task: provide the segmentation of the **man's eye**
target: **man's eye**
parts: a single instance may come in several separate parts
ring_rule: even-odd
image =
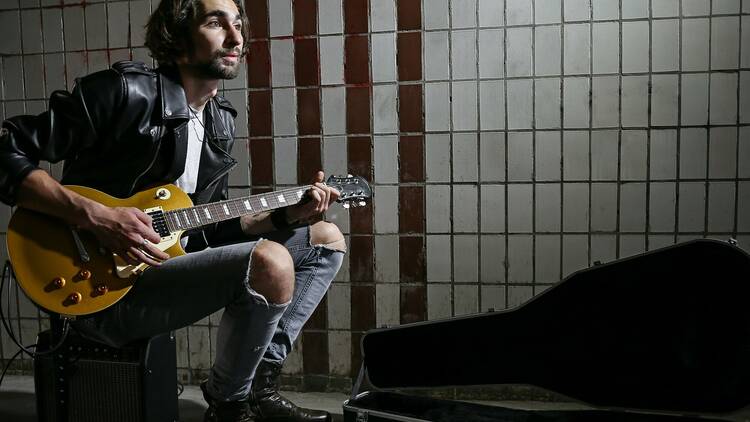
[[[242,29],[242,25],[240,24],[235,24],[234,26],[237,31],[240,31]]]
[[[209,21],[207,24],[207,26],[216,27],[220,26],[220,23],[217,21]]]

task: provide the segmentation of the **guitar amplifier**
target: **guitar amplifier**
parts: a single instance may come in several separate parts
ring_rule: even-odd
[[[120,348],[114,348],[84,339],[71,330],[60,351],[50,355],[37,356],[34,361],[34,375],[38,420],[44,422],[161,422],[178,421],[177,380],[174,334],[170,333],[164,334]],[[39,334],[37,341],[39,351],[47,350],[56,341],[49,330]]]

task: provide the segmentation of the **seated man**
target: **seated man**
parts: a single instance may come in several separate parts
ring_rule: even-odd
[[[305,221],[316,220],[340,194],[322,183],[323,173],[319,171],[305,201],[290,207],[215,224],[190,236],[186,255],[171,257],[154,246],[161,241],[148,215],[136,208],[108,207],[68,190],[38,167],[40,160],[55,162],[65,160],[62,183],[89,186],[124,199],[155,184],[176,183],[199,205],[228,198],[228,172],[237,162],[229,155],[233,144],[235,108],[216,93],[221,79],[236,78],[248,35],[247,21],[241,0],[164,0],[153,13],[147,27],[147,45],[160,67],[153,70],[140,63],[123,62],[78,80],[72,93],[58,91],[52,94],[48,111],[38,116],[20,116],[5,120],[0,137],[0,198],[4,202],[55,216],[75,227],[92,232],[103,246],[132,264],[149,264],[128,294],[112,307],[74,322],[74,327],[86,336],[116,346],[138,339],[181,328],[223,308],[217,342],[217,355],[208,379],[200,386],[209,405],[205,421],[330,421],[328,413],[298,408],[277,393],[277,379],[281,367],[301,329],[323,297],[342,262],[345,240],[337,227],[322,220],[308,226]]]

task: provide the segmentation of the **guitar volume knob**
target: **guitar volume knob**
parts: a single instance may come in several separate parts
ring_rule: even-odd
[[[87,280],[91,278],[91,271],[84,269],[85,270],[81,270],[78,275],[83,280]]]
[[[81,293],[77,292],[73,292],[75,293],[71,293],[68,297],[69,301],[73,303],[71,304],[77,304],[81,302],[82,298],[82,297]]]
[[[66,282],[65,278],[61,277],[57,277],[53,279],[53,285],[57,288],[61,288],[65,286]]]
[[[106,294],[108,292],[108,288],[105,284],[101,284],[97,286],[96,289],[97,294],[102,295]]]

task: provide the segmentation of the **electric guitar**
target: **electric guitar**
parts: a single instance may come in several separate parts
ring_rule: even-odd
[[[54,313],[70,316],[87,315],[104,309],[114,304],[127,294],[141,272],[148,268],[146,264],[130,265],[119,256],[103,248],[92,233],[79,230],[57,218],[19,207],[12,216],[8,225],[7,240],[8,253],[18,282],[28,297],[40,307]],[[175,185],[164,185],[140,192],[126,199],[115,198],[95,189],[81,186],[65,186],[76,193],[110,207],[137,207],[152,217],[152,227],[161,237],[161,242],[153,245],[173,257],[186,254],[180,243],[180,236],[186,231],[245,215],[255,214],[292,205],[302,201],[311,186],[302,186],[240,198],[194,206],[188,195]],[[371,188],[362,177],[350,176],[330,176],[326,183],[340,192],[339,201],[347,208],[351,206],[363,206],[372,194]]]

